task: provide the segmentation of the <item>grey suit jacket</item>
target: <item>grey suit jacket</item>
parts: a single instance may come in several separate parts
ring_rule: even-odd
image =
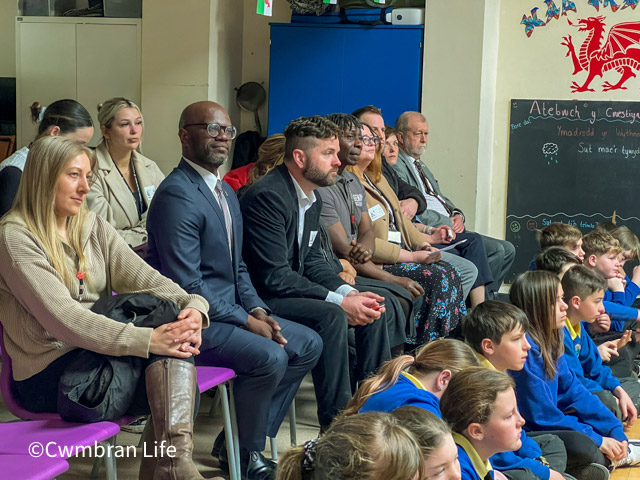
[[[402,150],[400,150],[396,164],[392,166],[400,178],[409,184],[421,190],[421,180],[414,170],[411,166],[414,159]],[[418,216],[421,222],[426,225],[435,226],[446,225],[453,226],[450,218],[435,211],[427,208],[423,213]],[[461,211],[457,209],[452,201],[442,194],[437,180],[433,174],[424,163],[420,160],[421,167],[425,175],[438,195],[442,198],[453,211],[462,215]]]

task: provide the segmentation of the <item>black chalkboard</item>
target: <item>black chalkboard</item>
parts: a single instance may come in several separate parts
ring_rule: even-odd
[[[599,223],[611,220],[612,214],[616,211],[617,225],[627,225],[637,236],[640,232],[639,194],[640,178],[640,102],[571,101],[511,99],[508,187],[506,223],[506,238],[516,246],[517,253],[513,268],[507,278],[508,283],[518,274],[528,269],[529,263],[539,250],[535,232],[552,222],[571,223],[587,234]]]

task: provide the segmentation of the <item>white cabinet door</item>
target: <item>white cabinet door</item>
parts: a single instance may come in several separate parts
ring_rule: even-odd
[[[29,107],[32,103],[37,101],[46,106],[59,99],[76,98],[76,25],[57,23],[27,23],[17,22],[17,107],[18,111],[17,140],[18,149],[33,140],[38,127],[32,122]]]
[[[139,53],[138,29],[135,25],[89,24],[77,24],[77,57],[77,101],[84,105],[92,116],[96,129],[90,145],[95,147],[101,137],[97,116],[97,105],[102,102],[113,97],[125,97],[140,105],[140,79],[141,65]]]

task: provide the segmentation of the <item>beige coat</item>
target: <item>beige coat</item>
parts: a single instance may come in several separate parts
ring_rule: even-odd
[[[203,328],[207,328],[209,305],[203,297],[187,293],[176,284],[152,268],[131,249],[105,220],[89,212],[82,231],[82,248],[86,258],[84,288],[83,296],[79,295],[79,280],[73,279],[71,291],[63,282],[60,276],[52,266],[43,248],[27,228],[21,216],[15,213],[5,216],[0,227],[0,317],[4,330],[4,345],[13,362],[13,376],[16,381],[24,380],[42,371],[55,360],[76,348],[82,348],[106,355],[148,357],[152,329],[121,323],[89,310],[99,298],[112,294],[108,286],[107,271],[111,276],[111,288],[119,293],[148,293],[162,299],[175,302],[181,310],[191,306],[204,314]],[[66,259],[73,269],[77,269],[77,257],[74,250],[65,243]]]
[[[397,263],[401,248],[396,244],[388,241],[389,221],[389,214],[387,205],[379,194],[365,181],[363,184],[366,191],[367,203],[370,213],[372,208],[379,204],[384,212],[384,215],[372,222],[375,234],[375,251],[371,260],[378,264],[392,264]],[[381,176],[381,180],[375,185],[383,194],[393,209],[398,229],[402,232],[402,237],[409,250],[418,250],[421,244],[428,241],[426,236],[422,233],[402,214],[400,204],[396,195],[384,176]]]
[[[146,221],[146,210],[139,221],[137,208],[132,194],[112,160],[104,141],[98,145],[96,150],[97,160],[97,168],[94,174],[94,182],[86,198],[88,208],[107,220],[130,245],[134,247],[147,242]],[[132,156],[143,200],[148,207],[155,191],[165,177],[155,162],[134,151]]]

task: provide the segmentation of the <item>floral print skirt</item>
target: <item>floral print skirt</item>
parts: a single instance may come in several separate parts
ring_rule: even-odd
[[[416,328],[416,336],[407,339],[407,343],[418,345],[446,336],[455,328],[466,313],[465,300],[463,296],[461,277],[457,269],[447,262],[439,261],[431,264],[401,263],[390,265],[384,265],[383,269],[397,276],[407,277],[419,283],[425,291],[424,300],[420,309],[414,312],[413,320]]]

